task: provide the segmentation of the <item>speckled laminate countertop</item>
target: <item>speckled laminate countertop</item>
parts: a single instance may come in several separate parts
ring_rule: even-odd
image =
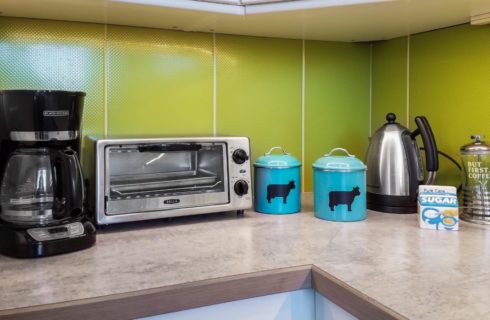
[[[96,245],[91,249],[63,255],[38,259],[22,260],[0,256],[0,310],[40,305],[127,292],[214,278],[299,265],[313,264],[358,290],[408,318],[419,319],[490,319],[490,231],[488,227],[464,223],[458,232],[423,230],[418,227],[417,215],[400,215],[370,212],[364,221],[347,223],[331,222],[313,218],[310,194],[306,194],[302,213],[290,215],[262,215],[249,210],[243,218],[231,213],[178,218],[171,221],[155,221],[122,226],[114,226],[99,232]]]

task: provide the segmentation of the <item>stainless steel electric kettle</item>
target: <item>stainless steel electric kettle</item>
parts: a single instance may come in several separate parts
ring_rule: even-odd
[[[415,117],[417,129],[411,132],[405,127],[396,122],[396,114],[388,113],[386,117],[387,123],[377,130],[371,139],[367,154],[367,207],[372,210],[393,213],[413,213],[417,211],[417,192],[419,184],[430,184],[434,182],[438,166],[438,151],[432,130],[426,118],[422,116]],[[415,139],[420,133],[425,152],[427,176],[424,181],[424,173],[418,147]]]

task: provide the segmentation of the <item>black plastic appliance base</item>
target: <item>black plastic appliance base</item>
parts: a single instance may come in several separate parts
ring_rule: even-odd
[[[389,213],[405,214],[410,213],[417,213],[417,202],[416,197],[406,196],[393,196],[381,195],[367,192],[367,208],[371,210]]]
[[[93,224],[87,218],[80,221],[83,225],[85,230],[84,234],[77,237],[43,241],[36,241],[26,232],[27,228],[15,227],[9,224],[0,223],[0,253],[9,256],[17,258],[33,258],[49,256],[81,250],[93,246],[96,240],[96,230]]]
[[[387,213],[408,214],[417,212],[417,207],[398,207],[394,206],[394,207],[390,206],[371,204],[368,203],[367,208],[371,210]]]

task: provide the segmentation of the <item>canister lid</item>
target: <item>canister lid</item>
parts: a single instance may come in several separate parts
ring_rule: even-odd
[[[296,158],[288,153],[281,147],[272,147],[268,152],[256,159],[254,166],[258,167],[273,168],[286,168],[297,167],[301,166],[301,162]],[[276,149],[280,149],[282,152],[282,154],[271,154]]]
[[[481,140],[485,136],[481,135],[474,135],[470,138],[476,140],[473,142],[465,145],[460,148],[460,151],[462,155],[474,155],[489,154],[490,152],[490,147],[486,142]]]
[[[358,159],[353,155],[349,154],[347,150],[342,148],[334,148],[327,154],[315,161],[312,168],[328,171],[362,171],[366,170],[366,167],[362,161]],[[332,155],[338,151],[343,151],[347,156]]]

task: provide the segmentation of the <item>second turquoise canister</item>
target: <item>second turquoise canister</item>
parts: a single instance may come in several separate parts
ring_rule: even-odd
[[[289,214],[301,211],[301,203],[300,199],[301,191],[301,162],[296,158],[288,153],[281,147],[273,147],[264,155],[258,158],[254,164],[255,170],[255,189],[254,187],[255,210],[262,213],[273,214]],[[271,154],[275,149],[281,150],[280,154]]]
[[[334,221],[356,221],[365,219],[366,215],[366,167],[361,161],[344,149],[340,148],[335,148],[327,154],[320,158],[313,164],[314,178],[314,213],[317,218]],[[341,151],[345,155],[334,155],[334,153]]]

